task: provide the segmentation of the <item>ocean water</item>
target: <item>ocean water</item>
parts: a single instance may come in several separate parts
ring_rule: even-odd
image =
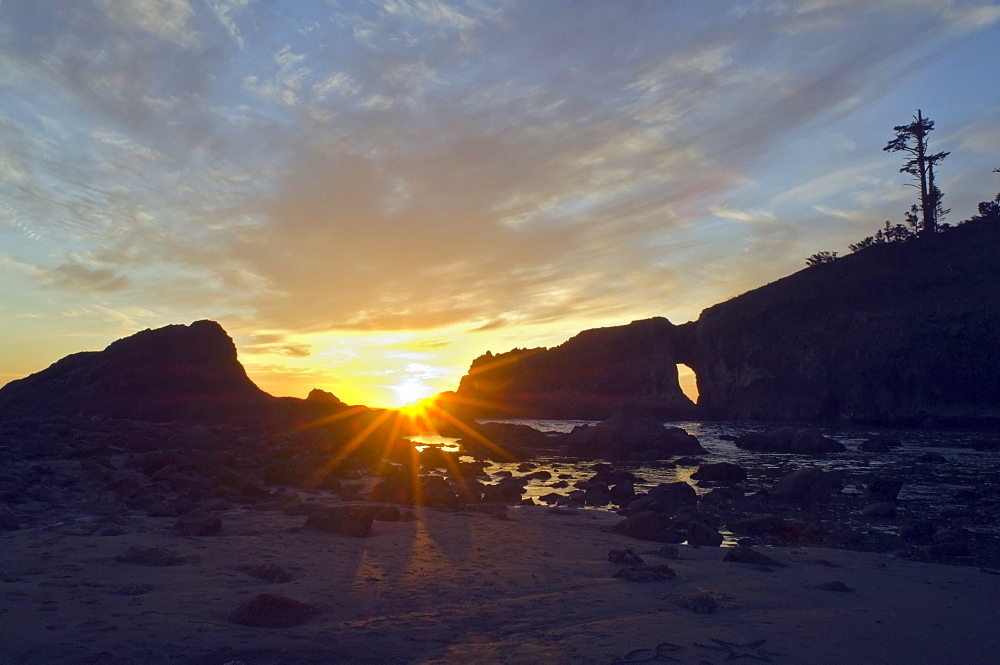
[[[941,430],[819,429],[823,434],[844,444],[846,452],[817,457],[744,451],[724,437],[769,429],[758,424],[684,421],[664,423],[683,429],[696,437],[708,453],[697,457],[705,462],[732,462],[746,468],[749,477],[743,486],[747,492],[770,488],[778,478],[798,468],[810,466],[845,472],[844,495],[860,494],[868,480],[877,476],[893,478],[904,482],[897,503],[901,516],[929,518],[939,523],[953,524],[973,534],[991,539],[1000,538],[997,511],[988,508],[1000,501],[1000,451],[974,451],[969,445],[976,441],[997,436],[997,432]],[[552,479],[528,481],[525,496],[538,502],[539,497],[552,492],[568,494],[574,482],[591,478],[595,462],[608,461],[616,468],[630,471],[645,480],[635,486],[638,493],[661,483],[683,481],[693,484],[698,492],[707,492],[711,487],[698,487],[690,477],[698,466],[681,466],[673,468],[661,462],[629,462],[573,458],[552,451],[543,452],[531,461],[532,471],[518,471],[518,463],[494,463],[485,471],[495,478],[502,470],[518,477],[539,470],[551,471]],[[567,433],[577,426],[592,421],[540,420],[497,420],[496,422],[525,424],[541,431]],[[903,444],[885,453],[860,453],[857,448],[863,441],[879,434],[890,436]],[[924,453],[936,453],[944,457],[944,462],[918,461]],[[447,445],[455,441],[439,438],[425,440],[430,445]],[[561,474],[571,487],[552,488]],[[956,518],[956,511],[981,512]],[[595,510],[614,510],[614,505]],[[887,525],[885,530],[894,530],[895,526]]]

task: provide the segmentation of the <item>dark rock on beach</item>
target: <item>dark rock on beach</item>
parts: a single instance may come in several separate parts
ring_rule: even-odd
[[[188,563],[188,560],[172,550],[156,546],[150,547],[143,547],[131,546],[125,554],[116,556],[116,560],[120,562],[125,562],[151,566],[176,566]]]
[[[869,481],[862,495],[862,501],[867,504],[890,503],[895,503],[903,485],[902,481],[896,479],[881,477],[876,477]]]
[[[736,464],[725,462],[702,464],[698,469],[691,477],[691,479],[715,482],[732,483],[739,483],[747,479],[747,474],[746,469]]]
[[[175,532],[184,536],[204,536],[217,534],[221,532],[222,528],[222,519],[215,515],[210,515],[202,511],[193,512],[189,515],[178,520],[174,525]]]
[[[240,568],[249,575],[256,578],[272,583],[285,583],[291,581],[292,578],[290,574],[278,565],[273,563],[265,563]]]
[[[285,628],[298,626],[304,624],[318,612],[318,608],[313,605],[295,600],[278,594],[262,593],[237,607],[228,617],[231,622],[252,627],[269,628]]]
[[[636,566],[624,568],[615,573],[613,577],[639,583],[661,581],[675,579],[677,575],[673,569],[664,564],[658,564],[649,566]]]
[[[335,506],[323,508],[310,514],[305,523],[306,528],[328,532],[346,536],[361,537],[370,535],[373,521],[378,511],[377,507],[364,505],[348,505],[344,506]]]
[[[628,504],[627,513],[632,514],[647,511],[653,511],[667,513],[672,515],[682,508],[693,506],[697,503],[698,497],[695,489],[687,483],[678,481],[671,483],[664,483],[650,489],[648,493],[637,497]]]
[[[679,455],[706,453],[695,437],[678,427],[665,427],[660,419],[640,416],[620,410],[610,418],[595,425],[583,425],[575,427],[562,441],[569,454],[585,457],[604,457],[616,459],[664,459]]]
[[[684,542],[688,538],[687,530],[678,525],[670,514],[651,510],[645,510],[631,515],[614,527],[616,531],[628,536],[643,540],[676,544]]]
[[[773,558],[763,554],[758,551],[748,547],[736,547],[728,550],[722,560],[725,562],[734,562],[751,564],[756,566],[777,567],[787,567],[785,564]]]
[[[840,488],[842,482],[843,474],[835,472],[829,472],[813,467],[806,467],[792,472],[779,479],[771,489],[769,495],[774,501],[807,505],[826,501],[830,499],[831,492]]]
[[[840,443],[824,436],[815,430],[784,427],[764,432],[749,433],[738,438],[735,445],[739,448],[758,452],[787,453],[805,455],[824,455],[830,453],[845,452],[846,448]]]

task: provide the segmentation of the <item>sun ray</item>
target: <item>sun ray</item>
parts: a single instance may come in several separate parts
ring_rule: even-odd
[[[388,420],[392,416],[393,412],[388,410],[381,413],[363,429],[350,439],[331,460],[314,474],[311,478],[312,482],[317,482],[338,467],[345,459],[365,442],[367,438]]]

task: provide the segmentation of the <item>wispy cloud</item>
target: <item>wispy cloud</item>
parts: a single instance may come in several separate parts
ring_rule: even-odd
[[[13,95],[0,103],[0,224],[8,260],[48,294],[89,294],[117,312],[140,306],[180,320],[222,313],[245,330],[294,330],[300,333],[428,330],[426,343],[453,350],[453,338],[433,334],[451,326],[484,338],[564,321],[568,327],[662,314],[678,318],[800,266],[817,227],[824,229],[816,244],[849,237],[868,213],[876,223],[903,209],[908,193],[879,151],[892,124],[906,119],[916,101],[902,92],[924,67],[979,36],[993,34],[1000,19],[995,4],[976,2],[749,1],[721,8],[710,3],[480,2],[401,0],[386,2],[295,2],[284,6],[235,0],[66,3],[38,0],[28,12],[0,3],[0,74]],[[995,101],[951,112],[948,145],[957,174],[964,151],[986,160],[997,135]],[[310,360],[323,349],[290,334],[286,340],[253,343],[262,357]],[[967,87],[983,91],[969,72]]]

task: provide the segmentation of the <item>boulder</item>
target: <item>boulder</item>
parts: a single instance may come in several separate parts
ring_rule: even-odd
[[[724,538],[718,531],[709,526],[697,521],[693,521],[689,523],[687,541],[689,545],[700,545],[705,546],[718,547],[722,545]]]
[[[180,535],[187,536],[201,536],[212,535],[220,533],[222,529],[222,521],[217,515],[210,515],[201,510],[196,510],[187,516],[180,518],[174,525],[174,531]]]
[[[514,504],[519,503],[524,492],[527,482],[524,478],[502,477],[495,485],[485,485],[483,489],[482,500],[485,503],[499,503]]]
[[[744,481],[747,477],[747,473],[745,469],[739,465],[727,462],[720,462],[716,463],[702,464],[694,474],[690,477],[695,480],[700,480],[716,482],[737,483]]]
[[[318,608],[313,605],[295,600],[281,595],[269,593],[262,593],[237,607],[228,617],[231,622],[252,627],[271,628],[285,628],[298,626],[305,623],[318,612]]]
[[[842,473],[828,472],[812,467],[806,467],[794,471],[779,479],[768,493],[772,500],[785,503],[795,503],[805,505],[821,502],[829,500],[832,491],[841,487]]]
[[[815,430],[784,427],[764,432],[750,433],[739,437],[736,441],[736,446],[742,449],[760,452],[784,453],[816,456],[846,451],[846,447],[842,444],[821,434]]]
[[[888,435],[882,434],[878,434],[863,441],[858,448],[859,452],[870,453],[889,453],[892,448],[902,446],[901,442],[897,439]]]
[[[675,513],[683,508],[697,505],[697,494],[694,488],[687,483],[678,481],[671,483],[663,483],[653,488],[645,495],[638,496],[628,505],[628,515],[649,510],[671,514]]]
[[[869,504],[863,507],[859,512],[863,515],[868,517],[885,518],[892,518],[896,516],[896,509],[894,503],[890,502],[879,502]]]
[[[455,506],[460,502],[460,498],[445,478],[440,476],[429,476],[421,479],[421,492],[418,498],[423,505],[434,505]]]
[[[677,544],[685,541],[688,536],[687,531],[678,527],[670,515],[662,512],[648,510],[631,515],[614,527],[615,530],[628,536],[642,540]]]
[[[567,451],[578,456],[602,456],[621,459],[639,457],[661,457],[705,453],[697,438],[678,427],[665,427],[661,420],[620,411],[610,418],[592,426],[578,426],[562,440]]]
[[[936,529],[933,523],[925,519],[912,518],[906,520],[898,527],[897,532],[899,538],[909,543],[918,544],[922,544],[929,543],[934,535]]]
[[[155,546],[149,547],[141,547],[133,546],[128,549],[126,553],[115,557],[117,561],[157,567],[183,565],[188,561],[173,550]]]
[[[620,483],[610,488],[610,501],[618,505],[623,505],[632,501],[636,495],[633,481],[629,480]]]
[[[682,595],[674,599],[674,604],[689,610],[698,614],[711,614],[717,612],[719,605],[718,600],[710,593],[701,591]]]
[[[278,565],[273,563],[266,563],[262,564],[252,565],[241,569],[249,575],[256,578],[272,583],[285,583],[291,581],[292,578],[290,574]]]
[[[356,537],[370,536],[373,521],[378,511],[377,507],[361,505],[347,505],[327,507],[316,511],[309,515],[304,526],[308,528],[327,532]]]
[[[372,501],[386,503],[412,504],[413,500],[413,488],[412,483],[405,479],[398,477],[388,477],[373,486],[371,492]]]
[[[742,546],[733,548],[728,550],[723,559],[724,562],[733,562],[746,563],[759,566],[774,567],[787,567],[786,564],[780,562],[751,548]]]
[[[664,564],[659,564],[648,566],[636,566],[624,568],[615,573],[614,577],[619,578],[638,583],[668,580],[676,578],[676,572],[668,566]]]
[[[903,485],[902,481],[883,477],[877,477],[869,481],[862,495],[862,501],[867,504],[890,503],[895,503]]]

